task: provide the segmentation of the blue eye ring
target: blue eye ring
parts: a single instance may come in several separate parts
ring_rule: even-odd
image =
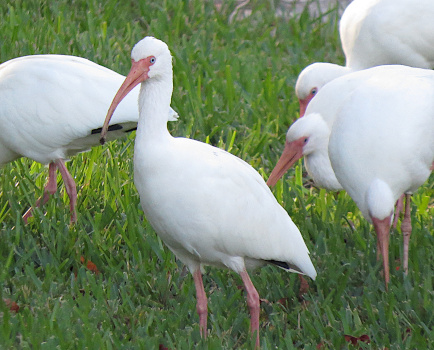
[[[154,64],[156,62],[156,58],[155,57],[151,57],[149,62],[152,64]]]

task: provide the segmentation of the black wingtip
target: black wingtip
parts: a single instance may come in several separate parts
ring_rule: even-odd
[[[279,261],[273,260],[266,260],[267,263],[270,263],[275,265],[283,269],[288,270],[293,270],[303,274],[303,273],[300,268],[293,264],[286,262]]]
[[[107,131],[109,132],[113,131],[122,130],[123,128],[123,126],[119,124],[109,125]],[[103,128],[99,128],[91,130],[91,135],[97,134],[101,133],[102,129]]]
[[[287,270],[291,269],[290,268],[290,267],[288,263],[274,260],[266,260],[266,262],[273,264]]]

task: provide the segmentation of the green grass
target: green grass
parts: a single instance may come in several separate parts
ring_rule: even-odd
[[[111,143],[75,157],[67,164],[78,185],[78,224],[69,226],[68,199],[63,189],[40,210],[26,227],[22,225],[21,214],[41,193],[47,174],[46,167],[23,158],[1,169],[0,216],[0,297],[14,300],[21,308],[17,314],[0,301],[0,349],[156,349],[161,344],[171,349],[208,348],[251,348],[248,312],[240,278],[234,272],[208,268],[204,280],[209,299],[209,340],[200,340],[193,279],[160,241],[144,218],[132,179],[133,134],[129,139]],[[287,128],[297,116],[298,106],[293,87],[298,73],[308,64],[315,61],[343,62],[337,30],[338,13],[331,9],[328,21],[311,17],[307,11],[289,18],[295,11],[287,9],[287,19],[275,16],[279,1],[251,1],[252,15],[228,24],[228,19],[237,4],[226,0],[218,10],[211,1],[127,1],[61,0],[55,1],[15,0],[0,4],[0,62],[22,55],[45,53],[71,54],[85,57],[124,74],[129,70],[131,47],[143,37],[150,34],[167,42],[174,56],[174,89],[172,105],[182,116],[178,122],[169,124],[172,134],[194,138],[223,148],[249,162],[265,177],[269,175],[280,154]],[[322,343],[322,349],[425,349],[433,347],[433,234],[434,228],[433,177],[415,194],[412,214],[413,228],[410,250],[410,273],[407,278],[397,269],[402,253],[402,238],[398,230],[393,233],[390,246],[391,280],[389,294],[384,291],[380,263],[376,261],[376,241],[371,228],[346,193],[331,193],[304,185],[302,162],[275,187],[274,193],[300,229],[311,252],[318,274],[302,304],[298,296],[299,278],[269,266],[251,274],[263,301],[261,311],[261,348],[266,349],[315,348]],[[344,338],[345,334],[356,336],[367,334],[372,342],[352,346]],[[101,273],[96,275],[79,262],[81,256],[94,261]]]

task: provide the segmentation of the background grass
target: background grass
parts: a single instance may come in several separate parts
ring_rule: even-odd
[[[230,271],[208,268],[204,281],[209,300],[209,340],[200,340],[193,279],[157,237],[143,216],[132,178],[133,134],[129,139],[115,142],[75,157],[67,164],[78,185],[78,224],[69,226],[68,199],[63,189],[23,227],[21,214],[41,193],[47,174],[47,168],[24,158],[4,167],[1,172],[0,213],[0,292],[2,299],[14,300],[21,307],[17,313],[0,301],[0,349],[154,349],[161,345],[172,349],[205,348],[251,348],[248,312],[240,278]],[[174,89],[172,105],[180,114],[180,121],[168,125],[173,135],[191,137],[221,147],[249,162],[266,178],[279,157],[287,128],[298,115],[298,105],[293,88],[298,72],[313,61],[343,62],[337,28],[339,16],[336,5],[329,13],[313,18],[307,10],[296,14],[294,8],[285,7],[283,17],[275,15],[282,4],[278,1],[251,1],[249,7],[252,11],[250,16],[228,21],[236,6],[235,1],[225,1],[217,6],[211,0],[167,1],[16,0],[0,3],[0,62],[23,55],[46,53],[69,54],[85,57],[124,74],[129,71],[131,46],[148,34],[167,42],[174,56]],[[328,193],[310,186],[300,162],[274,189],[276,196],[299,227],[312,254],[319,276],[301,301],[298,294],[300,282],[296,276],[269,266],[252,273],[252,278],[263,300],[261,314],[261,348],[350,349],[427,349],[434,345],[433,322],[433,178],[415,194],[412,214],[413,228],[410,250],[410,274],[406,279],[399,269],[402,252],[402,238],[398,230],[393,233],[390,246],[391,276],[390,292],[385,292],[375,251],[376,241],[371,229],[346,193]],[[360,342],[355,347],[345,340],[344,334],[356,336],[369,335],[371,343]],[[91,273],[80,260],[82,256],[95,262],[100,274]]]

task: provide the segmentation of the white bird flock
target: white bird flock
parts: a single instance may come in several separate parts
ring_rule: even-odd
[[[368,202],[373,206],[373,200],[367,201],[366,182],[373,181],[376,176],[386,183],[397,206],[394,221],[396,225],[402,203],[401,199],[406,195],[406,206],[401,228],[404,236],[403,263],[404,272],[408,273],[408,252],[411,229],[410,214],[410,194],[425,181],[434,167],[433,159],[426,152],[433,152],[431,128],[434,111],[429,103],[423,101],[431,97],[434,61],[434,2],[427,0],[415,2],[408,0],[355,0],[344,10],[339,27],[342,45],[346,58],[346,66],[329,63],[314,63],[304,69],[297,78],[296,93],[300,103],[300,118],[289,128],[283,153],[266,183],[273,186],[296,161],[305,155],[306,168],[316,185],[331,190],[345,189],[355,201],[367,219],[374,223],[378,241],[377,247],[383,256],[386,290],[389,282],[388,239],[390,222],[393,212],[386,200],[381,205],[388,213],[387,218],[382,213],[369,210]],[[382,162],[370,161],[367,149],[382,158]],[[409,161],[410,154],[403,149],[403,145],[414,151],[413,160]],[[401,106],[401,111],[407,111],[411,106],[412,112],[405,115],[396,107]],[[372,175],[361,180],[360,176],[367,171]],[[328,144],[331,132],[334,136],[333,146]],[[416,152],[415,147],[427,147],[426,151]],[[363,133],[364,145],[355,135]],[[385,188],[373,191],[369,193],[386,193]],[[399,64],[421,68],[412,68],[392,64]],[[382,217],[384,221],[380,226],[378,217]],[[383,127],[386,119],[390,128]],[[383,130],[383,136],[379,137],[378,130]],[[406,158],[408,169],[402,164]],[[415,168],[411,168],[412,163],[419,163]],[[410,99],[417,92],[420,96]],[[419,139],[423,132],[426,139]],[[394,124],[392,115],[398,119]],[[362,119],[364,128],[359,128]],[[416,112],[418,117],[411,120]],[[379,149],[374,153],[374,145]],[[406,137],[398,141],[406,133]],[[388,176],[384,175],[387,168]]]
[[[434,81],[434,71],[395,65],[375,67],[349,74],[336,79],[323,87],[307,107],[306,115],[294,122],[287,132],[285,148],[267,183],[272,187],[289,167],[304,155],[306,168],[316,184],[329,190],[345,189],[354,200],[366,218],[374,224],[377,235],[379,250],[382,252],[386,289],[389,281],[388,246],[388,236],[395,203],[403,194],[407,195],[406,211],[401,226],[404,238],[403,261],[404,272],[408,272],[408,251],[411,228],[409,195],[425,182],[431,172],[434,150]],[[384,188],[377,189],[379,183],[384,183]],[[386,184],[389,188],[390,195],[386,196]],[[378,220],[383,220],[383,227],[379,225]]]
[[[60,170],[70,200],[71,222],[76,220],[77,192],[75,182],[65,165],[69,157],[107,140],[120,137],[137,128],[134,153],[134,179],[146,218],[170,250],[187,266],[193,277],[196,290],[200,334],[206,338],[208,305],[202,277],[206,265],[231,269],[240,275],[246,290],[253,338],[259,349],[259,295],[246,271],[268,264],[315,279],[317,274],[300,231],[266,185],[273,186],[296,161],[304,157],[307,170],[317,186],[332,190],[346,190],[356,203],[365,218],[373,224],[377,237],[377,250],[382,256],[386,291],[390,280],[388,255],[389,233],[394,216],[394,205],[401,196],[406,196],[405,213],[401,225],[404,240],[403,259],[404,273],[408,271],[408,253],[411,230],[410,206],[412,194],[428,179],[434,166],[434,70],[434,0],[354,0],[343,13],[339,29],[347,64],[315,63],[305,68],[298,77],[295,90],[300,103],[300,118],[289,128],[283,153],[267,182],[247,163],[223,150],[192,139],[171,137],[166,122],[178,118],[170,106],[173,87],[172,57],[167,45],[154,37],[146,37],[135,45],[131,52],[132,66],[127,78],[83,58],[57,55],[42,55],[17,58],[0,65],[0,166],[23,156],[49,166],[48,182],[36,206],[42,205],[57,189],[56,169]],[[33,212],[31,207],[23,217],[26,222]]]

